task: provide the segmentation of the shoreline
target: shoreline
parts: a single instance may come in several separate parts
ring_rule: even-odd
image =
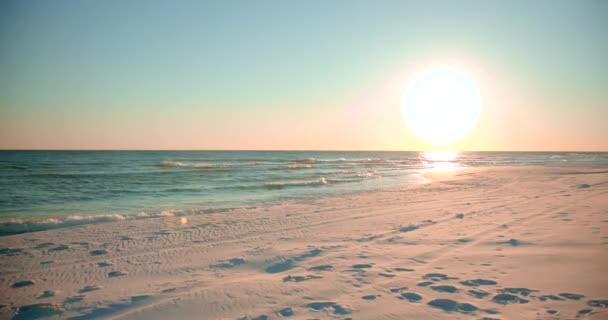
[[[129,152],[119,155],[103,152],[95,156],[86,152],[71,157],[51,152],[47,155],[30,156],[17,152],[3,157],[7,178],[0,201],[5,204],[0,219],[0,232],[3,236],[83,224],[169,215],[185,216],[216,210],[229,210],[253,206],[265,206],[279,203],[344,194],[354,194],[419,183],[417,176],[431,168],[475,168],[512,166],[580,164],[608,163],[607,153],[553,153],[437,152],[345,152],[339,153],[317,152],[244,152],[238,153],[214,152],[155,152],[148,154],[137,152]]]
[[[8,236],[41,232],[58,229],[71,228],[92,224],[96,224],[122,222],[173,217],[179,218],[220,213],[230,213],[262,207],[266,208],[284,204],[305,203],[319,199],[332,198],[339,198],[345,196],[399,190],[400,190],[431,182],[422,172],[429,169],[418,169],[413,172],[408,174],[415,179],[422,180],[418,182],[412,182],[407,186],[399,186],[377,187],[367,190],[354,190],[320,197],[300,198],[292,198],[284,200],[272,200],[264,202],[256,202],[249,204],[244,204],[239,206],[211,207],[190,208],[180,209],[168,209],[143,211],[126,213],[117,213],[113,212],[107,213],[91,214],[71,215],[48,217],[42,217],[35,220],[30,219],[25,221],[24,220],[12,218],[8,221],[0,221],[0,238]],[[466,168],[456,168],[455,170],[468,169]],[[354,182],[357,183],[364,183],[365,181]],[[26,231],[20,229],[31,229]],[[19,231],[9,231],[19,229]]]
[[[0,256],[0,299],[8,304],[0,309],[0,319],[15,313],[39,312],[60,318],[97,316],[125,319],[205,318],[216,319],[266,316],[270,319],[343,318],[425,317],[430,319],[482,317],[531,318],[541,314],[576,317],[581,310],[588,319],[599,319],[607,315],[603,303],[608,297],[608,280],[601,275],[608,261],[607,165],[469,168],[424,174],[431,182],[392,190],[372,191],[239,209],[227,214],[213,214],[98,223],[1,237],[3,250]],[[487,280],[494,285],[473,284],[475,279]]]
[[[152,210],[126,213],[113,212],[93,214],[73,214],[61,216],[53,216],[24,220],[16,217],[6,221],[0,221],[0,239],[8,236],[41,232],[51,230],[77,227],[90,224],[110,223],[139,220],[156,219],[168,217],[174,217],[178,218],[219,213],[228,213],[241,211],[259,207],[270,207],[283,204],[298,203],[303,203],[323,198],[339,198],[345,196],[391,191],[401,191],[424,184],[432,182],[429,177],[434,177],[440,174],[445,174],[451,171],[472,170],[487,170],[495,168],[516,168],[537,167],[542,168],[579,167],[581,164],[567,164],[563,165],[535,166],[524,165],[520,166],[467,167],[456,167],[449,169],[415,169],[411,176],[424,181],[415,182],[407,186],[396,186],[380,187],[367,190],[355,190],[321,197],[301,199],[274,200],[234,206],[216,207],[203,207],[193,208]],[[604,167],[608,165],[596,164],[591,164],[586,167]]]

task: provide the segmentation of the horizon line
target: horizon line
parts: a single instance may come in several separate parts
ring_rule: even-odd
[[[341,150],[335,149],[256,149],[6,149],[0,148],[0,152],[21,151],[67,151],[74,152],[83,151],[87,152],[118,151],[122,152],[129,151],[135,152],[140,151],[144,152],[173,151],[182,151],[186,152],[191,151],[231,152],[429,152],[438,151],[461,152],[522,152],[539,153],[543,152],[564,153],[568,152],[585,153],[608,153],[608,150],[451,150],[447,148],[446,149],[424,150],[398,150],[394,149],[390,150],[383,149],[345,149]]]

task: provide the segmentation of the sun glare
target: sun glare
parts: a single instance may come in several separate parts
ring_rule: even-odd
[[[422,162],[425,167],[430,169],[437,170],[452,170],[458,168],[458,161],[459,153],[450,151],[428,151],[420,153],[420,157]]]
[[[475,125],[480,115],[482,108],[482,97],[473,83],[465,74],[449,69],[439,69],[424,74],[419,77],[407,88],[402,101],[402,111],[410,128],[419,136],[437,146],[446,146],[464,137]]]

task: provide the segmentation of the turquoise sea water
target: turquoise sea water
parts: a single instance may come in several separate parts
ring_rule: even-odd
[[[277,151],[0,151],[0,234],[33,231],[85,223],[91,223],[111,220],[152,218],[157,216],[198,214],[227,211],[232,208],[273,203],[289,200],[304,200],[340,194],[406,186],[424,181],[419,174],[425,169],[444,168],[532,165],[553,165],[579,163],[608,163],[608,153],[545,153],[479,152],[444,153],[404,152],[299,152]]]

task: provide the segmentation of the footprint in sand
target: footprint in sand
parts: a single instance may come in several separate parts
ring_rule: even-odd
[[[335,314],[342,315],[350,314],[352,311],[349,309],[345,308],[334,302],[315,302],[304,305],[304,307],[311,309],[315,311],[320,311],[329,308],[333,309],[333,313]]]
[[[87,310],[87,312],[77,317],[69,318],[74,320],[87,319],[94,319],[106,317],[115,314],[133,307],[151,298],[151,296],[147,295],[137,295],[135,296],[131,296],[128,302],[124,300],[117,302],[111,303],[110,305],[89,309],[80,309],[79,311]]]
[[[113,264],[105,262],[99,262],[98,264],[97,262],[98,267],[106,267],[113,266]]]
[[[400,294],[400,298],[403,299],[407,300],[410,302],[418,302],[422,300],[424,298],[420,295],[412,292],[408,292]]]
[[[101,288],[101,287],[94,285],[89,285],[91,286],[86,286],[78,291],[80,292],[78,293],[85,293],[94,291],[102,289]]]
[[[366,300],[374,300],[381,296],[379,295],[364,295],[366,296],[362,296],[361,299]]]
[[[254,317],[252,318],[247,316],[245,317],[239,318],[236,320],[267,320],[270,318],[266,315],[259,315],[261,316]]]
[[[474,286],[481,286],[496,285],[497,283],[496,281],[484,279],[475,279],[471,280],[461,281],[460,284],[467,286],[473,287]]]
[[[559,296],[563,297],[570,300],[579,300],[585,297],[585,296],[581,294],[567,293],[559,293]]]
[[[36,298],[39,299],[43,299],[50,298],[56,295],[54,291],[47,290],[45,291]]]
[[[315,257],[321,254],[323,250],[317,249],[313,249],[306,253],[292,258],[288,258],[283,261],[273,264],[265,268],[265,272],[273,274],[282,272],[293,269],[297,266],[296,262],[302,261],[308,258]]]
[[[293,269],[296,265],[294,260],[292,259],[287,259],[285,261],[273,264],[265,268],[265,272],[271,274],[278,273]]]
[[[498,244],[505,244],[510,245],[514,247],[524,244],[522,242],[516,239],[511,239],[507,241],[497,242],[495,243]]]
[[[436,286],[431,286],[430,288],[433,290],[438,292],[455,293],[459,292],[459,289],[453,286],[449,285],[440,285]]]
[[[147,300],[151,298],[151,296],[149,295],[135,295],[137,296],[132,296],[130,297],[131,301],[131,304],[136,304]]]
[[[20,288],[34,285],[35,283],[35,282],[30,280],[26,280],[24,281],[20,281],[15,283],[10,287],[13,288]]]
[[[0,251],[0,255],[13,256],[15,256],[19,254],[24,254],[27,252],[22,248],[1,248]]]
[[[381,235],[372,235],[363,238],[357,239],[355,239],[355,241],[360,242],[366,242],[375,240],[381,237]]]
[[[103,255],[108,254],[108,251],[104,250],[94,250],[89,252],[91,256],[99,256]]]
[[[57,316],[63,314],[63,310],[58,307],[57,305],[48,303],[40,303],[38,304],[26,305],[11,309],[15,314],[12,319],[15,320],[36,319]]]
[[[439,273],[428,273],[421,277],[424,279],[435,281],[450,280],[455,280],[459,278],[455,277],[450,277],[445,274]]]
[[[119,271],[113,271],[108,273],[108,277],[117,277],[126,276],[127,274],[127,273]]]
[[[313,275],[299,276],[293,276],[289,275],[289,276],[283,278],[283,282],[300,282],[315,279],[320,279],[323,277]]]
[[[435,283],[430,281],[424,281],[426,282],[421,282],[417,284],[417,286],[424,287],[430,286],[431,285]]]
[[[588,305],[592,307],[604,308],[608,307],[608,300],[591,300],[587,302]]]
[[[234,258],[230,259],[226,262],[221,262],[217,264],[208,266],[211,268],[230,269],[234,268],[234,267],[242,265],[246,263],[245,259],[239,258]]]
[[[55,245],[55,243],[50,242],[46,242],[37,245],[32,248],[40,250],[45,249],[51,246]]]
[[[508,304],[516,303],[525,304],[529,302],[528,300],[519,297],[511,294],[504,293],[496,295],[492,299],[492,301],[496,303],[505,305]]]
[[[370,264],[354,264],[356,265],[352,265],[351,268],[356,269],[365,269],[374,267]]]
[[[562,301],[566,300],[562,298],[555,295],[541,295],[543,296],[538,296],[537,299],[541,301],[545,301],[549,300],[556,301]]]
[[[360,275],[362,276],[357,276],[353,278],[359,282],[359,283],[366,284],[371,284],[373,283],[365,279],[368,276],[364,275]]]
[[[308,269],[310,271],[331,271],[333,270],[333,266],[331,265],[318,265],[320,266],[315,266]]]
[[[415,269],[405,268],[397,267],[399,268],[395,268],[392,270],[399,272],[411,272],[415,271]]]
[[[309,252],[295,257],[292,258],[297,261],[301,261],[308,258],[315,257],[322,253],[322,250],[321,250],[317,248],[310,250]]]
[[[82,301],[86,297],[83,295],[79,295],[77,296],[67,297],[64,301],[65,304],[70,304]]]
[[[482,299],[489,295],[490,293],[484,291],[478,290],[469,290],[467,291],[468,295],[472,296],[478,299]]]
[[[531,289],[524,288],[506,288],[498,290],[501,291],[499,292],[506,293],[517,294],[525,296],[529,296],[531,293],[540,291]]]
[[[386,273],[379,273],[378,275],[382,276],[383,277],[391,278],[396,276],[397,275]]]
[[[419,229],[419,227],[415,225],[408,225],[410,226],[402,227],[401,227],[398,229],[399,231],[404,233],[413,231]]]
[[[470,313],[478,310],[477,306],[467,303],[460,303],[456,301],[449,299],[436,299],[429,302],[428,303],[429,306],[440,309],[444,311],[449,312],[457,311],[463,313]]]
[[[48,248],[48,252],[59,252],[64,251],[70,249],[70,247],[62,244],[56,247],[49,249]]]
[[[589,315],[593,313],[593,310],[591,309],[582,309],[577,312],[577,318],[584,316]]]
[[[389,289],[390,291],[390,292],[394,293],[398,293],[408,289],[408,287],[401,287],[399,288],[393,288]]]
[[[295,313],[292,308],[288,308],[290,307],[286,308],[285,308],[278,311],[278,314],[283,317],[290,317],[294,315],[295,315]]]

